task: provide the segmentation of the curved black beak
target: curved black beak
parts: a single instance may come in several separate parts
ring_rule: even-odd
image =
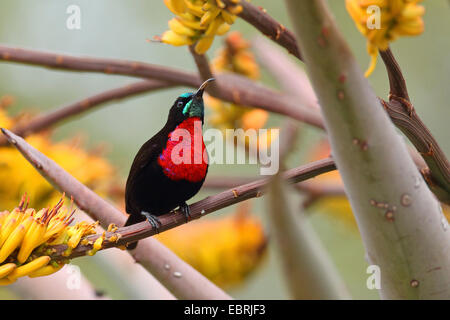
[[[203,82],[197,91],[194,95],[194,97],[198,99],[201,98],[202,98],[204,91],[206,87],[211,81],[215,81],[215,78],[210,78]]]

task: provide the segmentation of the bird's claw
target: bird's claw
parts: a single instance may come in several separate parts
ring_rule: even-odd
[[[183,214],[184,214],[186,219],[186,223],[190,220],[191,216],[190,213],[190,209],[189,205],[186,204],[186,203],[182,203],[184,204],[180,205],[180,209]]]
[[[155,216],[147,212],[143,211],[142,210],[141,214],[146,217],[147,220],[156,231],[158,234],[159,232],[159,228],[162,224],[159,219]]]

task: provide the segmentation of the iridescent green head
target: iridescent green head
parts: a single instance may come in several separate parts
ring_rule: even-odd
[[[173,105],[170,111],[169,115],[169,119],[176,123],[180,123],[186,119],[192,117],[199,117],[203,122],[204,114],[204,109],[203,94],[205,89],[209,82],[215,80],[214,78],[210,78],[203,83],[195,93],[184,93],[179,96]]]

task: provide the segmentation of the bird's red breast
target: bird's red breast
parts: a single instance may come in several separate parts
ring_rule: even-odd
[[[202,134],[202,120],[198,117],[190,117],[185,120],[174,129],[168,136],[168,140],[165,148],[162,152],[158,159],[158,163],[162,168],[165,175],[172,180],[186,180],[192,182],[199,182],[205,178],[208,166],[208,158]]]

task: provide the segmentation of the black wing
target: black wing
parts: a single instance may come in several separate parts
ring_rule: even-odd
[[[146,167],[156,160],[158,156],[162,151],[162,147],[159,143],[157,136],[155,136],[147,141],[140,149],[136,155],[132,164],[128,177],[126,185],[125,196],[126,208],[126,212],[130,214],[138,214],[139,216],[138,208],[135,208],[133,200],[133,196],[136,192],[135,188],[139,188],[139,178],[142,173]]]

